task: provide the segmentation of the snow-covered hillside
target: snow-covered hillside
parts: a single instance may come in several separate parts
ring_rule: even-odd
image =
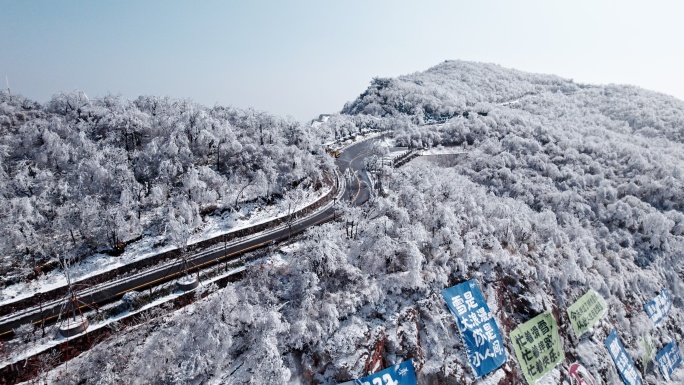
[[[253,384],[334,384],[367,375],[370,371],[413,358],[419,384],[525,384],[509,335],[513,328],[549,309],[559,323],[561,343],[567,359],[546,377],[553,383],[569,384],[568,365],[577,360],[605,384],[622,383],[603,341],[614,327],[647,383],[665,382],[653,364],[643,368],[641,337],[648,332],[658,348],[673,340],[682,344],[684,228],[684,102],[635,87],[581,85],[553,76],[527,74],[493,65],[447,61],[425,72],[392,79],[375,79],[367,91],[328,121],[342,127],[371,119],[347,114],[372,114],[385,125],[392,121],[396,143],[413,147],[460,146],[466,151],[457,162],[439,162],[438,157],[413,160],[401,168],[384,167],[374,178],[381,179],[384,191],[362,207],[344,207],[343,220],[310,229],[291,252],[251,269],[245,279],[185,309],[124,333],[95,347],[52,374],[55,383],[146,384],[190,383]],[[439,291],[469,279],[476,279],[503,334],[508,362],[481,380],[474,377],[453,317]],[[571,329],[565,309],[591,288],[607,300],[608,312],[590,332],[578,338]],[[674,306],[662,324],[656,328],[644,311],[644,305],[663,289],[670,291]],[[436,118],[451,118],[442,124],[420,125]],[[673,379],[681,384],[684,380],[681,367]]]
[[[629,86],[612,85],[600,86],[581,84],[555,76],[534,74],[504,68],[497,65],[458,61],[446,61],[424,72],[393,78],[375,78],[368,89],[354,101],[346,105],[342,112],[355,115],[362,114],[377,116],[408,116],[415,123],[440,121],[467,112],[487,112],[496,104],[515,108],[522,107],[533,113],[550,117],[583,120],[582,115],[595,114],[604,118],[596,124],[619,131],[636,132],[648,137],[662,137],[681,142],[684,138],[684,114],[681,101],[666,95]],[[582,110],[578,115],[576,109]]]
[[[210,109],[186,100],[144,96],[129,102],[113,95],[91,100],[82,92],[58,93],[45,105],[2,91],[0,98],[0,209],[2,215],[0,242],[2,285],[35,277],[56,266],[58,259],[76,261],[100,251],[120,255],[127,243],[143,238],[145,242],[182,248],[194,233],[202,230],[207,215],[232,216],[228,221],[240,219],[239,211],[246,206],[261,206],[276,201],[296,186],[311,189],[320,187],[325,169],[330,166],[311,153],[318,150],[309,129],[289,118],[281,118],[263,112],[217,106]]]

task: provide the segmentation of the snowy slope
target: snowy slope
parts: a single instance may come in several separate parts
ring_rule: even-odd
[[[545,383],[569,383],[568,365],[577,360],[605,385],[622,383],[602,341],[615,327],[632,358],[642,372],[640,336],[649,332],[658,348],[672,340],[682,343],[684,224],[684,147],[682,140],[682,101],[633,87],[580,85],[554,76],[534,75],[479,63],[445,62],[425,72],[392,79],[375,79],[365,93],[344,108],[347,113],[374,114],[390,122],[404,122],[394,129],[395,141],[413,146],[458,145],[468,153],[448,167],[427,159],[411,162],[398,169],[385,168],[386,197],[378,196],[365,207],[345,208],[343,221],[311,229],[288,255],[249,271],[246,279],[195,305],[192,314],[183,312],[100,345],[69,363],[69,374],[54,382],[63,384],[85,380],[90,383],[334,384],[367,375],[371,370],[414,359],[419,384],[525,384],[508,335],[516,326],[549,309],[558,321],[566,360],[544,379]],[[477,280],[503,334],[509,360],[502,368],[481,379],[474,378],[452,314],[448,311],[439,291],[468,279]],[[565,309],[589,289],[595,289],[608,302],[608,312],[592,330],[579,338],[573,334]],[[664,323],[656,328],[643,310],[645,303],[666,287],[675,303]],[[665,382],[651,364],[644,373],[648,384]],[[427,116],[450,116],[446,124],[421,126]],[[684,382],[681,367],[675,374],[674,383]],[[113,362],[103,370],[93,370],[101,361]],[[345,223],[353,221],[357,227],[352,233]],[[353,120],[341,115],[330,121]],[[468,110],[485,114],[462,114]]]
[[[332,163],[327,157],[315,156],[319,141],[313,142],[310,129],[289,118],[281,118],[259,111],[217,106],[208,108],[186,100],[145,96],[129,102],[112,95],[90,100],[83,92],[58,93],[44,105],[4,91],[0,93],[0,258],[0,288],[27,280],[31,281],[66,264],[74,265],[85,259],[79,270],[101,269],[118,263],[117,257],[125,253],[126,247],[155,249],[184,248],[196,237],[209,230],[212,221],[238,222],[244,217],[268,209],[267,205],[286,200],[297,191],[317,190],[322,186],[323,172]],[[17,292],[26,285],[21,284],[0,293],[0,301],[27,294]],[[46,277],[38,284],[54,283],[53,277]]]

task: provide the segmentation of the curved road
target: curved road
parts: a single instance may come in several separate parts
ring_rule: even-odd
[[[130,278],[114,281],[81,291],[77,293],[83,311],[119,300],[127,292],[135,290],[141,291],[172,280],[183,274],[234,259],[239,255],[279,241],[286,240],[292,235],[300,233],[310,227],[332,220],[334,216],[334,206],[314,212],[311,216],[296,220],[288,227],[272,229],[223,247],[214,247],[196,254],[188,258],[188,263],[176,262],[152,269]],[[366,140],[351,146],[342,152],[336,162],[343,178],[348,175],[345,191],[341,198],[349,201],[354,205],[364,204],[370,198],[370,183],[364,171],[363,159],[371,154],[373,140]],[[62,299],[46,303],[0,318],[0,337],[8,337],[13,333],[13,329],[25,324],[54,323],[61,315],[65,315],[65,299]]]
[[[351,173],[351,180],[347,179],[347,187],[343,199],[351,201],[353,205],[359,205],[365,203],[370,197],[370,193],[371,183],[364,171],[364,159],[372,154],[374,140],[365,140],[348,148],[342,152],[336,162],[337,167],[338,167],[343,178],[347,175]]]

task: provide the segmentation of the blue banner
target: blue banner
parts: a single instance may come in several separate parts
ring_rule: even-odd
[[[356,385],[416,385],[417,383],[412,360],[408,360],[389,368],[360,379],[358,379],[353,383]]]
[[[453,287],[443,290],[442,294],[450,310],[456,315],[458,328],[467,350],[470,365],[474,370],[477,377],[483,376],[496,369],[506,362],[506,357],[503,340],[495,320],[491,314],[483,295],[475,280],[470,280]]]
[[[627,353],[615,329],[613,329],[606,339],[605,344],[616,366],[621,377],[626,385],[644,385],[641,378],[631,359]]]
[[[648,315],[652,320],[656,326],[668,315],[670,310],[672,306],[672,302],[669,294],[667,290],[663,289],[655,298],[645,304],[645,309]]]
[[[676,367],[680,365],[682,361],[680,350],[675,342],[671,342],[658,352],[656,356],[656,360],[665,379],[669,381]]]

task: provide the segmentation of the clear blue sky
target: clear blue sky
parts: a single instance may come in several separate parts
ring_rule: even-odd
[[[193,99],[209,106],[216,104],[252,107],[305,121],[320,113],[335,112],[362,92],[373,76],[395,76],[426,69],[446,59],[456,59],[491,62],[526,71],[556,74],[579,82],[632,84],[684,98],[684,1],[602,1],[598,0],[548,1],[472,1],[371,1],[367,0],[323,1],[20,1],[0,0],[0,77],[4,88],[6,75],[13,91],[42,102],[58,91],[84,90],[91,98],[111,93],[133,99],[142,93]]]

